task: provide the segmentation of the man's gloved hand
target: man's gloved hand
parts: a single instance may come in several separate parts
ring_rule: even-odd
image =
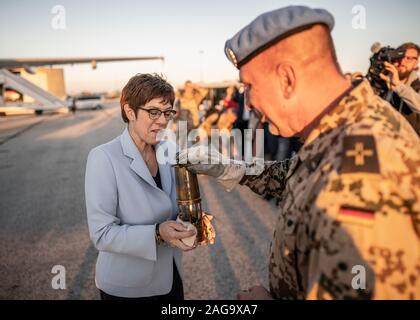
[[[194,173],[208,175],[216,178],[223,186],[227,191],[231,191],[241,180],[247,171],[253,169],[257,169],[255,174],[261,173],[264,169],[264,163],[262,160],[258,162],[254,162],[251,164],[246,164],[244,161],[232,160],[219,153],[214,147],[206,145],[197,145],[181,151],[177,156],[177,160],[179,164],[188,164],[187,169]]]

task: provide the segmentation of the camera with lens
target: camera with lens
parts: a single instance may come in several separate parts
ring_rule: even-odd
[[[375,43],[370,50],[374,53],[370,59],[370,66],[366,77],[370,83],[374,90],[376,94],[383,98],[387,98],[386,97],[388,89],[386,82],[380,77],[381,72],[387,76],[388,72],[385,68],[384,62],[394,63],[400,61],[404,58],[405,54],[405,50],[401,49],[395,49],[389,46],[383,47],[379,43]]]

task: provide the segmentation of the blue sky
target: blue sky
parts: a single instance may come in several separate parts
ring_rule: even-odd
[[[407,41],[420,42],[420,1],[412,0],[393,1],[389,0],[331,1],[235,0],[228,1],[214,0],[151,0],[85,1],[51,0],[40,1],[17,0],[13,1],[0,1],[0,58],[31,57],[44,57],[164,55],[166,59],[164,65],[160,61],[108,63],[98,64],[98,69],[94,71],[87,65],[65,66],[67,90],[72,94],[81,90],[105,90],[120,89],[131,76],[139,72],[163,72],[174,85],[182,84],[186,79],[210,81],[232,80],[237,78],[237,71],[225,58],[223,50],[225,41],[261,13],[291,4],[301,4],[329,10],[335,16],[335,27],[332,34],[336,44],[338,59],[344,71],[366,71],[372,43],[378,41],[384,44],[395,46]],[[50,26],[54,15],[51,11],[55,5],[63,5],[66,11],[66,29],[56,31]],[[356,5],[363,5],[366,9],[366,29],[356,30],[352,28],[353,13],[352,8]]]

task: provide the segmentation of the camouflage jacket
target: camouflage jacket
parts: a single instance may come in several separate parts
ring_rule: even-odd
[[[275,299],[420,299],[420,140],[406,120],[386,102],[375,95],[366,80],[349,92],[338,104],[323,117],[318,125],[310,134],[296,156],[290,161],[270,164],[260,176],[247,176],[240,182],[260,194],[268,193],[282,198],[280,215],[276,224],[270,252],[269,272],[270,290]]]

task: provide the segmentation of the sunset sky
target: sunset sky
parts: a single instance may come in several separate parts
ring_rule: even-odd
[[[338,59],[344,71],[366,71],[369,62],[370,48],[373,42],[378,41],[385,45],[396,46],[407,41],[420,43],[420,2],[415,0],[387,1],[372,0],[350,1],[314,1],[236,0],[229,1],[211,0],[203,1],[179,0],[131,1],[127,0],[111,1],[83,1],[54,0],[38,1],[0,1],[0,58],[115,56],[165,55],[165,63],[158,61],[105,63],[99,64],[95,71],[88,65],[64,66],[68,93],[75,93],[83,90],[94,91],[107,91],[121,88],[131,76],[139,72],[162,72],[175,85],[180,85],[186,80],[211,82],[237,79],[237,70],[224,58],[224,42],[261,13],[292,4],[301,4],[329,10],[335,16],[335,27],[332,34],[336,44]],[[366,10],[366,29],[353,29],[352,24],[354,16],[351,9],[356,5],[362,5]],[[50,25],[55,15],[51,11],[56,4],[65,7],[65,29],[55,29]]]

